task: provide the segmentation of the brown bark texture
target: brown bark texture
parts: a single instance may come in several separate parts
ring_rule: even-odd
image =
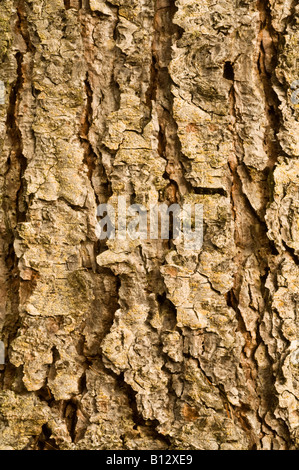
[[[0,450],[159,450],[294,450],[299,448],[298,392],[299,218],[299,4],[294,0],[0,0],[0,338],[5,349],[5,364],[0,365]],[[200,250],[187,250],[182,241],[156,239],[98,240],[96,207],[105,203],[116,205],[119,195],[148,209],[152,203],[204,205],[204,242]]]

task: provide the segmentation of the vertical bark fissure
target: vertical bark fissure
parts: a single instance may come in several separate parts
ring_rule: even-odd
[[[172,47],[174,39],[179,37],[180,34],[179,27],[174,24],[173,19],[177,9],[174,0],[167,0],[166,5],[164,0],[155,0],[154,33],[152,48],[153,59],[152,66],[152,83],[150,89],[150,95],[157,104],[157,109],[159,124],[159,133],[158,137],[159,141],[159,155],[167,161],[166,171],[164,177],[170,181],[170,186],[175,194],[173,199],[176,201],[182,198],[186,194],[191,191],[191,184],[186,180],[182,160],[181,146],[179,138],[177,134],[177,125],[173,116],[173,100],[172,89],[173,83],[169,71],[169,67],[172,56]]]
[[[260,416],[258,405],[255,409],[255,414],[263,429],[262,436],[267,432],[275,437],[277,430],[273,429],[265,419],[267,414],[273,412],[276,405],[274,384],[275,380],[275,374],[273,368],[273,360],[268,352],[260,331],[266,309],[272,309],[267,300],[266,291],[267,274],[270,269],[271,260],[277,253],[267,235],[268,229],[264,219],[268,205],[271,200],[271,180],[275,166],[280,155],[285,155],[281,147],[278,137],[281,125],[282,116],[279,107],[280,102],[276,93],[273,88],[272,77],[277,64],[277,50],[279,38],[271,23],[270,4],[266,1],[262,0],[257,3],[261,17],[261,27],[259,35],[260,47],[257,66],[257,71],[263,86],[265,101],[265,112],[268,122],[268,126],[265,133],[264,147],[268,158],[268,164],[264,172],[267,179],[264,189],[265,193],[264,204],[262,214],[258,214],[251,204],[243,189],[243,183],[239,175],[238,168],[243,167],[247,172],[246,167],[238,155],[242,158],[244,154],[244,149],[236,127],[233,132],[235,143],[236,154],[231,157],[229,164],[232,179],[231,188],[231,202],[235,225],[235,239],[238,253],[235,259],[238,270],[235,275],[235,285],[227,297],[228,303],[235,311],[239,322],[239,328],[245,338],[245,344],[242,354],[241,361],[242,367],[247,368],[252,376],[260,377],[263,390],[256,390],[257,398],[259,403],[269,397],[267,410]],[[264,306],[259,312],[259,317],[255,332],[255,339],[247,328],[239,306],[239,299],[245,268],[245,263],[251,251],[259,262],[261,286],[261,292],[264,302]],[[241,209],[242,206],[252,220],[260,227],[256,237],[252,236],[252,242],[243,244],[240,229],[242,223],[241,216],[244,221],[244,214]],[[261,377],[255,354],[260,345],[264,345],[269,365],[269,372],[267,376]],[[235,123],[240,119],[237,112],[234,84],[234,76],[230,94],[230,107],[232,117]],[[246,418],[241,408],[239,414],[244,418]],[[281,438],[285,440],[286,433]]]
[[[244,275],[246,269],[245,265],[246,261],[252,252],[259,260],[262,247],[269,242],[266,234],[267,230],[264,222],[257,214],[243,190],[242,181],[238,173],[238,168],[243,165],[241,158],[244,158],[244,150],[242,140],[239,136],[236,126],[239,118],[236,103],[234,78],[234,74],[231,76],[232,84],[229,96],[230,102],[230,111],[234,124],[233,134],[235,150],[228,163],[231,174],[231,203],[234,222],[234,234],[237,251],[235,262],[237,269],[234,278],[234,285],[230,292],[226,293],[227,303],[235,312],[238,323],[238,328],[244,337],[245,343],[240,360],[240,364],[252,379],[258,374],[258,366],[255,359],[255,353],[262,340],[259,333],[260,323],[262,319],[260,311],[260,319],[257,325],[254,338],[252,333],[247,327],[240,308],[240,296]],[[257,445],[257,436],[255,436],[251,425],[246,418],[246,407],[240,406],[237,410],[236,414],[241,424],[245,422],[247,423],[245,430],[248,434],[252,447]],[[246,220],[244,213],[248,214],[250,220],[255,223],[260,227],[260,234],[257,238],[251,232],[251,240],[244,239],[245,230],[242,234],[243,220]],[[257,421],[263,426],[265,421],[259,416],[258,405],[254,409]],[[261,278],[263,277],[264,261],[260,259]],[[232,70],[234,66],[232,63]]]
[[[17,71],[17,79],[12,88],[9,100],[9,105],[7,113],[7,119],[6,123],[7,133],[11,146],[10,164],[16,164],[19,169],[19,187],[16,193],[16,221],[19,222],[24,220],[24,213],[21,209],[22,205],[21,203],[22,199],[21,199],[23,191],[23,177],[26,167],[26,160],[23,153],[22,135],[18,123],[18,114],[20,95],[24,84],[23,69],[23,54],[19,51],[16,55]],[[9,206],[4,208],[8,211]]]
[[[79,134],[80,140],[84,148],[84,162],[88,170],[88,176],[92,186],[97,204],[102,203],[106,203],[112,195],[111,183],[109,179],[102,161],[101,152],[101,146],[107,151],[111,151],[101,143],[96,149],[90,138],[90,133],[92,130],[94,116],[93,109],[94,92],[101,93],[101,90],[94,90],[93,80],[95,75],[95,71],[93,63],[97,49],[97,45],[90,43],[89,31],[87,26],[88,18],[92,19],[96,18],[103,19],[102,16],[106,16],[91,10],[89,1],[85,1],[80,3],[79,18],[84,54],[84,59],[86,70],[86,79],[84,83],[85,89],[86,106],[82,116],[80,130]],[[103,189],[100,195],[94,185],[93,181],[94,171],[98,165],[101,178],[101,185]],[[114,32],[117,25],[117,21],[115,21]]]
[[[92,178],[94,169],[96,165],[97,157],[94,152],[91,144],[89,140],[89,133],[92,123],[92,90],[89,81],[88,73],[87,71],[86,78],[84,83],[86,103],[86,106],[83,113],[81,121],[81,126],[79,136],[81,143],[84,149],[84,153],[83,162],[86,166],[88,170],[88,177],[90,181],[91,186],[94,192],[96,201],[98,202],[98,198],[93,184]]]
[[[97,59],[99,45],[90,42],[90,34],[94,42],[93,34],[90,33],[89,21],[93,29],[98,26],[98,22],[107,20],[106,15],[96,10],[92,10],[89,0],[83,0],[80,4],[79,17],[84,54],[84,59],[86,71],[85,90],[86,105],[82,116],[79,137],[84,150],[84,163],[88,170],[88,175],[94,194],[97,205],[107,203],[113,194],[112,189],[112,183],[103,164],[103,152],[109,153],[113,161],[116,152],[107,147],[101,140],[107,129],[107,115],[104,118],[102,134],[93,128],[94,114],[94,94],[96,93],[104,99],[104,93],[110,94],[109,106],[111,106],[110,112],[120,108],[118,83],[115,78],[114,62],[111,77],[107,77],[107,83],[102,91],[101,83],[98,79],[96,67],[94,63]],[[139,424],[143,424],[142,418],[138,413],[133,389],[125,381],[122,374],[118,375],[104,364],[102,349],[100,345],[98,356],[87,357],[87,369],[94,370],[94,362],[99,363],[105,374],[114,380],[119,391],[125,391],[136,429]],[[111,291],[111,296],[115,294],[114,299],[110,298],[110,306],[109,310],[110,320],[103,334],[104,338],[113,325],[116,310],[120,307],[120,298],[119,291],[121,287],[121,276],[115,274],[111,268],[97,266],[95,276],[102,277],[103,283],[107,275],[114,277],[116,289]],[[119,52],[116,43],[117,27],[119,19],[118,6],[105,2],[114,13],[113,24],[114,55],[117,56]],[[84,436],[86,429],[79,433],[77,419],[72,419],[69,430],[73,442],[79,442]],[[95,257],[108,249],[107,240],[98,240],[94,245],[94,253]],[[93,177],[100,177],[100,187],[94,185]],[[125,441],[124,436],[121,437],[125,449]],[[100,101],[100,106],[106,105]]]
[[[87,27],[88,18],[92,19],[97,17],[101,20],[103,15],[96,11],[95,12],[91,10],[89,1],[87,0],[81,4],[80,3],[79,18],[84,54],[84,58],[86,70],[86,79],[84,83],[85,88],[86,106],[82,116],[80,134],[80,139],[85,148],[84,162],[87,166],[88,170],[88,175],[95,193],[96,199],[98,203],[100,196],[95,189],[92,180],[93,175],[97,162],[101,159],[99,155],[99,151],[93,147],[89,137],[93,122],[93,94],[95,91],[93,85],[93,78],[95,74],[95,70],[93,65],[94,55],[97,49],[97,44],[90,44],[90,38],[88,35],[89,31]],[[106,187],[105,201],[100,202],[107,202],[112,193],[111,192],[111,186],[102,161],[100,161],[100,165],[103,181]],[[117,22],[115,22],[115,29],[117,25]],[[96,91],[100,93],[101,89]]]
[[[267,171],[270,178],[273,173],[274,168],[279,156],[287,156],[281,147],[278,135],[281,125],[282,117],[282,113],[279,107],[280,103],[278,96],[273,87],[273,75],[277,66],[278,60],[278,48],[281,42],[280,34],[276,32],[272,25],[271,8],[268,0],[258,0],[258,6],[260,17],[260,30],[259,35],[260,47],[257,68],[264,91],[265,101],[265,115],[268,121],[268,126],[264,143],[266,152],[268,156],[268,162]]]
[[[5,320],[4,330],[7,337],[7,348],[15,336],[18,328],[19,316],[20,294],[20,275],[18,265],[18,258],[14,249],[14,242],[18,223],[23,222],[26,218],[26,204],[24,198],[24,174],[27,167],[27,161],[23,153],[23,143],[19,120],[19,110],[22,92],[25,82],[25,73],[24,58],[26,53],[31,51],[32,49],[26,25],[26,21],[23,8],[25,4],[20,0],[17,4],[17,17],[15,25],[16,33],[23,39],[27,49],[27,52],[18,51],[15,55],[16,71],[16,79],[11,88],[7,112],[6,125],[6,132],[10,148],[10,152],[7,164],[7,172],[5,173],[3,207],[5,216],[5,222],[7,229],[7,249],[6,263],[9,275],[7,282],[9,286],[10,309],[11,313]]]
[[[278,135],[281,129],[283,119],[282,112],[280,108],[280,101],[274,87],[275,73],[278,63],[278,59],[279,47],[282,42],[282,35],[275,30],[272,24],[272,20],[271,5],[269,0],[258,0],[258,6],[261,24],[259,36],[260,44],[260,53],[258,59],[257,69],[263,86],[265,99],[265,115],[268,121],[268,127],[265,134],[265,150],[268,157],[268,164],[265,173],[268,177],[266,189],[266,201],[264,209],[264,214],[266,214],[268,204],[272,202],[272,194],[271,189],[274,171],[278,162],[278,157],[288,157],[281,145]],[[274,369],[275,365],[274,361],[269,352],[267,345],[265,345],[270,371],[270,377],[269,381],[272,385],[268,392],[269,396],[269,412],[273,413],[278,403],[278,399],[274,385],[277,374]],[[267,274],[271,269],[271,258],[273,261],[273,249],[269,249],[267,258],[266,273],[263,277],[261,274],[261,286],[265,303],[264,312],[272,310],[270,298],[267,294],[268,290],[266,286]],[[287,447],[290,440],[290,436],[287,428],[284,423],[280,423],[284,433],[280,437],[285,440]],[[291,256],[295,264],[298,264],[298,259],[293,251],[284,243],[285,249]],[[263,423],[274,435],[278,435],[278,430],[272,429],[269,425],[265,423],[266,412],[263,417]],[[260,343],[263,343],[260,327],[257,332],[257,336]],[[265,236],[267,237],[268,226],[265,223]],[[278,262],[279,257],[277,256],[274,262]]]

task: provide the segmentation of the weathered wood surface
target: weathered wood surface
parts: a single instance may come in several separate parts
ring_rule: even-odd
[[[298,118],[299,5],[293,0],[155,0],[0,0],[0,99],[0,196],[0,337],[6,347],[6,363],[0,370],[0,449],[298,449],[298,295],[299,291],[298,240],[299,127]],[[156,201],[204,204],[204,243],[200,253],[187,251],[181,243],[148,240],[99,242],[95,233],[97,204],[115,202],[120,194],[146,207]]]

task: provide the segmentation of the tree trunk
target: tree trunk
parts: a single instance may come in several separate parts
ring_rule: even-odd
[[[1,155],[0,178],[1,209],[0,264],[0,338],[5,348],[5,364],[0,367],[0,449],[32,449],[131,449],[219,449],[297,449],[299,440],[296,386],[298,379],[298,315],[299,273],[298,258],[299,108],[298,104],[299,8],[296,0],[63,0],[2,0],[0,4],[0,135]],[[201,250],[188,250],[181,239],[98,239],[96,210],[100,203],[115,206],[119,196],[126,196],[128,204],[141,204],[148,210],[152,203],[204,205],[203,244]]]

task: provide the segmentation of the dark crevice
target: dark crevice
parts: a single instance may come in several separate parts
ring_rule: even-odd
[[[275,411],[279,403],[275,383],[278,377],[279,371],[274,371],[275,364],[273,359],[269,353],[267,346],[265,345],[264,351],[269,365],[266,369],[260,369],[257,362],[256,362],[256,366],[259,371],[258,378],[259,376],[259,381],[263,389],[263,400],[267,402],[267,407],[264,413],[257,412],[257,417],[264,428],[269,430],[269,431],[275,438],[278,430],[271,427],[268,417],[272,415],[272,419],[276,420],[277,424],[279,425],[280,431],[279,437],[285,440],[286,450],[290,442],[292,441],[289,430],[285,423],[281,420],[275,417]],[[252,357],[255,362],[255,353],[259,345],[264,343],[261,333],[260,326],[256,332],[256,339],[257,345],[253,352]],[[270,303],[265,305],[265,310],[271,307]]]
[[[152,101],[156,101],[157,95],[158,78],[157,67],[157,61],[155,56],[153,53],[152,58],[151,68],[150,77],[150,83],[145,95],[146,99],[146,104],[152,111]]]
[[[17,24],[17,28],[20,32],[25,43],[28,52],[34,53],[36,49],[33,43],[32,42],[29,31],[28,26],[25,1],[23,0],[18,0],[17,9],[18,20]]]
[[[52,434],[52,432],[47,424],[42,425],[42,431],[40,435],[37,439],[35,443],[34,448],[36,450],[60,450],[56,443],[55,439],[51,438]]]
[[[161,295],[159,293],[156,297],[158,305],[159,305],[160,315],[162,319],[163,329],[163,331],[175,331],[175,330],[177,326],[177,310],[174,304],[167,297],[167,296],[166,292]],[[165,289],[166,291],[166,287],[165,285]]]
[[[81,34],[83,42],[86,69],[85,88],[85,97],[86,103],[82,114],[79,133],[79,137],[84,153],[83,161],[87,169],[87,175],[94,193],[95,201],[97,205],[107,203],[112,194],[112,188],[111,183],[105,169],[102,159],[102,152],[106,152],[114,155],[117,151],[113,152],[102,143],[95,148],[92,142],[91,135],[94,116],[93,111],[94,92],[93,88],[94,72],[94,52],[86,38],[88,37],[88,22],[95,22],[91,24],[94,24],[100,20],[105,20],[105,18],[99,18],[99,12],[93,12],[90,7],[89,1],[83,1],[80,8],[79,18],[81,26]],[[114,111],[119,108],[120,94],[119,87],[116,81],[111,79],[110,81],[109,92],[113,94],[113,101],[115,102]],[[107,244],[107,240],[97,240],[94,244],[94,258],[108,249]],[[97,188],[94,183],[94,178],[101,183]],[[116,18],[114,24],[114,33],[117,25]],[[97,136],[99,142],[101,136]],[[114,12],[116,10],[114,5]]]
[[[16,165],[19,170],[19,180],[16,195],[16,222],[21,222],[25,221],[24,192],[23,180],[25,171],[27,166],[27,161],[23,154],[23,148],[22,135],[18,123],[19,100],[24,83],[23,68],[23,55],[21,52],[17,52],[16,56],[17,68],[17,79],[11,90],[9,101],[9,106],[7,112],[7,117],[6,124],[7,134],[11,144],[11,151],[9,161],[9,169],[6,175],[6,180],[9,184],[9,171],[14,169],[11,165]],[[8,213],[11,208],[5,206],[6,199],[4,197],[4,208]],[[11,205],[11,201],[7,201],[7,204]]]
[[[17,224],[26,220],[26,213],[27,207],[24,200],[24,175],[27,165],[27,161],[23,154],[23,148],[22,135],[19,126],[19,109],[21,96],[24,85],[24,54],[18,51],[15,56],[16,64],[16,79],[11,88],[7,112],[6,123],[6,132],[10,148],[10,152],[6,163],[7,169],[4,178],[4,186],[2,206],[5,216],[6,233],[4,237],[6,246],[6,253],[5,260],[7,272],[7,289],[10,306],[10,315],[6,316],[3,330],[5,333],[5,343],[9,350],[9,345],[14,338],[20,325],[19,311],[20,297],[20,280],[17,255],[14,250],[14,242],[16,234]],[[16,24],[16,29],[20,36],[22,35],[20,12]]]
[[[221,383],[216,383],[211,376],[210,376],[205,372],[204,368],[199,359],[197,359],[198,364],[200,369],[204,376],[207,382],[217,390],[219,394],[223,403],[223,409],[226,411],[228,418],[234,422],[237,420],[241,427],[248,436],[249,447],[253,447],[257,445],[256,441],[256,437],[252,426],[246,415],[249,408],[247,405],[242,404],[239,406],[232,404],[228,397],[223,384]],[[235,310],[239,319],[239,321],[242,326],[242,330],[246,329],[242,318],[240,313],[237,313],[238,309],[237,307]],[[236,300],[234,298],[231,305],[229,300],[227,304],[235,309],[235,304]],[[232,299],[234,296],[233,292],[231,292]]]
[[[117,380],[119,385],[125,392],[128,399],[132,414],[132,418],[135,424],[134,423],[133,429],[137,430],[139,426],[140,427],[145,427],[151,430],[156,439],[162,441],[169,447],[171,444],[170,438],[166,436],[161,434],[156,430],[160,423],[156,420],[145,420],[138,410],[136,398],[137,394],[124,380],[123,374],[119,375],[121,376],[117,376]]]
[[[138,427],[144,427],[148,430],[150,430],[155,439],[162,441],[169,447],[171,446],[171,439],[167,436],[161,434],[157,431],[157,427],[160,423],[156,420],[145,420],[142,415],[139,411],[137,406],[137,402],[136,398],[137,394],[129,384],[125,381],[124,377],[124,373],[117,374],[109,368],[102,364],[106,374],[110,375],[116,382],[119,390],[123,391],[128,400],[132,415],[132,421],[134,422],[133,429],[138,431]]]
[[[243,184],[239,174],[238,169],[242,164],[250,181],[250,174],[241,160],[245,153],[242,140],[239,135],[235,124],[234,134],[235,144],[235,155],[232,155],[229,161],[229,167],[231,174],[231,199],[232,211],[235,223],[235,242],[238,249],[235,259],[238,269],[234,277],[234,286],[226,295],[227,305],[235,311],[239,329],[245,340],[240,360],[241,367],[245,370],[249,377],[259,376],[259,382],[264,387],[264,391],[261,395],[260,389],[251,397],[252,403],[256,402],[255,409],[256,418],[266,430],[268,427],[265,421],[266,412],[264,416],[260,416],[259,409],[259,404],[262,400],[267,399],[267,408],[268,412],[275,409],[272,402],[275,395],[273,383],[273,374],[271,358],[267,352],[267,360],[269,364],[269,372],[267,377],[262,376],[255,354],[259,346],[264,343],[260,330],[264,312],[270,300],[265,291],[265,284],[269,270],[269,258],[278,254],[273,242],[269,240],[267,234],[268,230],[264,217],[271,194],[271,187],[267,185],[263,210],[258,214],[243,190]],[[280,127],[281,118],[278,109],[279,104],[277,96],[272,87],[271,78],[277,62],[275,45],[271,52],[274,56],[269,58],[269,51],[264,51],[262,45],[258,64],[260,76],[263,83],[267,105],[266,113],[268,118],[269,126],[265,138],[265,146],[269,159],[268,165],[264,173],[267,182],[271,181],[271,176],[281,150],[277,137]],[[245,263],[248,256],[250,246],[260,266],[261,290],[265,305],[259,315],[255,329],[255,339],[247,328],[240,307],[239,295],[243,286]],[[236,124],[240,119],[236,107],[233,64],[225,64],[224,71],[224,77],[233,81],[230,93],[230,102],[231,114]],[[242,408],[236,407],[235,414],[246,433],[253,446],[257,445],[245,413]],[[269,24],[269,11],[265,7],[265,2],[259,2],[264,4],[261,29],[267,27],[268,32],[270,28]],[[269,434],[273,435],[273,430],[269,429]],[[243,230],[246,223],[247,229]],[[275,38],[272,43],[276,44]],[[250,240],[247,239],[250,233]]]
[[[76,427],[78,419],[77,414],[78,406],[75,400],[70,400],[66,402],[65,401],[64,414],[64,419],[72,442],[76,442]]]
[[[178,189],[178,199],[188,192],[192,192],[192,185],[186,180],[181,149],[181,144],[177,132],[178,128],[173,115],[173,95],[171,91],[173,84],[168,68],[172,55],[172,46],[173,42],[181,37],[182,33],[180,28],[174,24],[173,19],[175,14],[178,10],[173,0],[169,0],[166,4],[161,0],[156,0],[155,6],[154,27],[154,36],[152,46],[152,61],[150,82],[146,96],[146,103],[151,108],[151,102],[155,101],[157,105],[157,110],[159,123],[158,146],[158,150],[159,156],[167,162],[164,177],[172,181],[175,181]]]
[[[282,149],[278,136],[283,120],[282,112],[280,108],[280,101],[274,89],[275,76],[275,72],[278,62],[278,50],[282,39],[280,34],[274,28],[272,24],[271,8],[269,0],[258,0],[257,4],[260,15],[260,31],[259,35],[260,41],[260,51],[258,59],[257,68],[263,86],[265,97],[265,111],[268,121],[268,128],[265,134],[264,146],[269,159],[268,166],[264,172],[273,172],[275,166],[279,156],[287,156],[286,152]]]
[[[84,396],[83,395],[87,392],[87,381],[86,372],[84,372],[80,378],[79,381],[79,385],[78,387],[80,395]],[[88,366],[89,365],[86,365],[86,369]]]
[[[32,59],[35,48],[31,40],[29,32],[26,10],[27,5],[24,0],[18,0],[16,3],[16,15],[15,30],[18,40],[22,39],[24,44],[15,55],[16,67],[16,79],[11,88],[9,98],[6,120],[6,128],[7,138],[10,146],[10,150],[6,164],[7,168],[4,181],[3,208],[5,216],[6,233],[5,237],[6,247],[6,256],[8,295],[10,299],[10,315],[6,316],[4,329],[8,346],[14,338],[20,325],[19,310],[20,301],[30,293],[34,287],[35,279],[35,273],[32,281],[25,281],[21,283],[19,274],[18,263],[18,259],[14,250],[14,242],[16,235],[17,225],[22,222],[26,221],[26,216],[28,209],[28,205],[26,199],[26,182],[24,177],[27,166],[27,160],[24,156],[22,134],[20,127],[20,104],[25,86],[31,77],[32,69]],[[26,49],[24,53],[24,46]]]
[[[291,5],[290,12],[289,16],[284,20],[285,22],[285,28],[284,33],[286,30],[288,25],[290,25],[292,27],[296,27],[297,23],[297,19],[298,17],[296,14],[296,9],[298,2],[298,0],[293,0]]]
[[[234,81],[234,77],[235,77],[233,64],[229,61],[227,61],[226,63],[225,61],[224,68],[223,77],[228,80],[233,81]]]
[[[299,258],[296,252],[296,250],[288,245],[287,244],[283,239],[282,242],[282,243],[285,249],[291,257],[295,264],[298,265],[299,265]]]
[[[40,400],[46,402],[49,406],[53,403],[55,402],[54,396],[53,395],[50,389],[47,385],[46,385],[36,392],[36,394]]]
[[[137,394],[124,380],[123,374],[119,375],[121,376],[117,376],[117,380],[119,387],[121,387],[126,393],[127,398],[128,396],[129,405],[131,409],[132,415],[132,419],[134,423],[133,429],[137,430],[139,425],[140,426],[145,426],[146,422],[142,416],[139,412],[137,406],[136,398]]]
[[[193,189],[195,194],[208,195],[218,195],[222,196],[227,197],[227,191],[223,188],[210,188],[202,187],[198,188],[194,187]]]
[[[97,157],[95,153],[89,140],[89,133],[92,123],[92,113],[93,115],[92,106],[92,90],[89,81],[88,73],[87,71],[85,82],[86,106],[81,119],[81,126],[79,135],[82,145],[84,149],[84,156],[83,163],[87,166],[88,172],[87,174],[93,188],[92,178],[93,174],[96,167],[97,161]],[[96,198],[96,192],[95,195]]]
[[[244,334],[248,334],[250,337],[250,333],[247,330],[246,326],[241,313],[239,309],[239,304],[235,290],[236,289],[232,289],[226,293],[226,296],[227,306],[231,308],[235,311],[237,320],[238,320],[239,326],[239,331],[240,331]]]

